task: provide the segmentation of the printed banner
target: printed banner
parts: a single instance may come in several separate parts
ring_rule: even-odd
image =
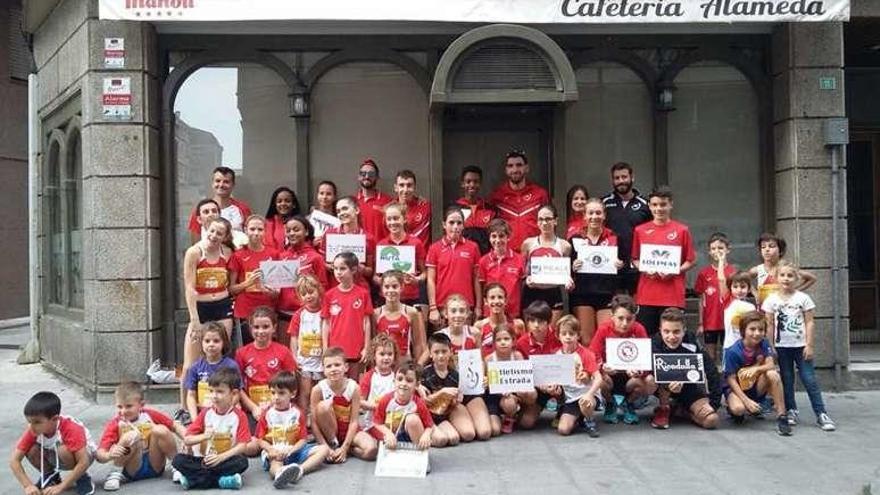
[[[607,274],[617,274],[617,269],[614,262],[618,259],[618,250],[617,246],[598,246],[590,245],[583,239],[577,238],[572,240],[573,246],[577,254],[577,259],[584,261],[577,273]]]
[[[647,338],[638,338],[628,339],[610,338],[606,340],[606,363],[612,370],[635,371],[649,371],[653,369],[652,362],[651,339]]]
[[[534,390],[533,372],[533,365],[531,361],[525,360],[518,361],[487,361],[487,368],[489,391],[493,394],[499,394],[521,392],[528,392]]]
[[[411,444],[406,444],[398,443],[397,449],[391,450],[386,448],[383,442],[379,442],[379,447],[374,474],[375,476],[380,477],[417,478],[423,478],[427,475],[428,457],[428,450],[418,450]]]
[[[410,0],[337,0],[332,2],[272,0],[99,0],[99,15],[101,19],[161,22],[194,21],[311,20],[362,21],[408,21],[486,23],[563,23],[567,24],[698,23],[811,22],[848,21],[850,14],[850,0],[450,0],[440,2],[414,2]]]
[[[349,252],[354,253],[360,263],[366,263],[366,236],[363,234],[327,234],[324,241],[326,250],[325,261],[332,262],[336,255],[343,252]]]
[[[463,395],[482,395],[485,391],[483,383],[484,381],[484,372],[482,356],[480,348],[472,350],[462,350],[457,353],[459,376],[459,389]]]
[[[705,375],[703,355],[699,353],[677,354],[658,354],[653,354],[653,373],[656,383],[670,383],[674,382],[691,383],[705,383]]]
[[[680,273],[681,259],[681,247],[677,246],[650,244],[643,244],[640,249],[639,268],[639,272],[650,272],[671,275],[676,275]]]
[[[340,227],[340,220],[336,217],[318,210],[314,210],[309,214],[308,218],[314,229],[316,238],[321,238],[330,227]]]
[[[533,380],[535,386],[556,385],[574,385],[576,382],[576,363],[573,354],[553,354],[549,355],[534,355],[529,357],[529,361],[533,364]]]
[[[132,116],[132,106],[131,79],[128,77],[117,77],[113,78],[103,78],[102,106],[102,114],[105,119],[126,120],[130,120]]]
[[[381,245],[376,246],[376,273],[381,274],[387,271],[396,270],[406,273],[414,274],[416,269],[415,246]]]
[[[110,69],[122,69],[125,65],[125,57],[124,38],[104,38],[104,67]]]
[[[278,261],[270,260],[260,262],[260,269],[262,272],[262,284],[276,289],[296,287],[300,262],[296,260],[286,260]]]
[[[563,286],[567,284],[571,278],[571,260],[566,257],[535,256],[530,259],[529,264],[529,276],[533,284],[559,285]]]

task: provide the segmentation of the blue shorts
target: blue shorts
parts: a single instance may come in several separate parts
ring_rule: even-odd
[[[311,453],[316,447],[316,443],[308,443],[298,450],[293,452],[287,456],[284,460],[283,465],[295,464],[301,464],[305,462],[308,458]]]
[[[412,441],[408,433],[405,429],[406,428],[401,427],[397,433],[396,438],[398,442],[408,443],[412,443]]]
[[[126,478],[130,482],[159,477],[161,476],[161,472],[157,473],[153,468],[150,462],[149,452],[144,452],[142,456],[142,461],[139,469],[135,474],[131,474],[124,470],[123,469],[123,474]]]

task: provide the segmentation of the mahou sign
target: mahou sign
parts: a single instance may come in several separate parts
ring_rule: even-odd
[[[333,1],[305,0],[99,0],[100,18],[111,20],[177,21],[317,20],[457,22],[490,23],[724,23],[848,21],[850,12],[850,0],[447,0],[440,2],[420,2],[409,0],[337,0]]]

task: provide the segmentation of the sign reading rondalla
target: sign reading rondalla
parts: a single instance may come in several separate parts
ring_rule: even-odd
[[[404,21],[494,23],[701,23],[806,22],[848,21],[850,14],[850,0],[449,0],[433,2],[417,2],[410,0],[340,0],[330,1],[308,0],[99,0],[99,16],[105,20],[177,21],[325,20],[352,21]]]

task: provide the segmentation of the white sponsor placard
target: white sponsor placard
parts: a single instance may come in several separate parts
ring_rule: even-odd
[[[393,450],[386,448],[383,442],[379,442],[379,449],[375,465],[374,475],[380,477],[415,478],[423,478],[427,475],[428,457],[428,450],[417,450],[414,445],[398,443],[397,448]]]
[[[414,2],[407,0],[374,0],[368,3],[358,0],[338,0],[334,2],[293,2],[289,0],[227,0],[221,1],[191,0],[99,0],[100,19],[160,22],[193,21],[293,20],[421,21],[428,22],[499,23],[568,23],[587,24],[612,23],[712,23],[848,21],[850,13],[850,0],[581,0],[447,0],[443,2]]]
[[[681,259],[681,246],[650,244],[642,244],[640,249],[639,268],[639,272],[652,272],[661,274],[676,275],[680,273]]]
[[[556,285],[566,285],[569,281],[571,277],[571,260],[566,257],[533,256],[529,262],[529,271],[532,284]]]
[[[577,273],[607,274],[617,274],[617,269],[614,262],[618,259],[618,246],[612,246],[591,245],[583,239],[576,238],[572,240],[573,247],[577,254],[577,258],[583,262]]]
[[[486,362],[487,368],[488,382],[490,394],[499,394],[521,392],[528,392],[534,390],[533,372],[533,366],[530,360],[520,360],[518,361],[490,361]]]
[[[324,241],[326,249],[325,261],[332,262],[336,255],[343,252],[349,252],[354,253],[360,263],[366,262],[366,236],[363,234],[338,234],[334,233],[325,235]]]
[[[376,273],[381,274],[391,270],[397,270],[406,273],[414,274],[416,270],[416,263],[415,246],[407,245],[377,245],[376,250]]]
[[[483,383],[484,381],[484,371],[482,357],[480,348],[472,350],[462,350],[457,353],[459,377],[459,389],[463,395],[482,395],[485,391]]]
[[[104,38],[104,68],[111,69],[122,69],[125,65],[125,57],[124,38]]]
[[[268,260],[260,262],[260,269],[262,272],[262,283],[267,286],[277,289],[295,287],[298,277],[298,272],[300,264],[298,260]]]
[[[574,354],[552,354],[548,355],[534,355],[529,357],[529,361],[533,364],[533,380],[535,386],[558,385],[574,385],[576,382],[576,363],[574,358]]]
[[[130,120],[132,115],[131,104],[132,106],[131,77],[110,77],[103,79],[102,106],[102,114],[105,119],[122,120]]]
[[[647,338],[636,338],[628,339],[610,338],[606,340],[606,363],[608,367],[614,370],[635,371],[649,371],[653,369],[651,345],[651,339]]]

